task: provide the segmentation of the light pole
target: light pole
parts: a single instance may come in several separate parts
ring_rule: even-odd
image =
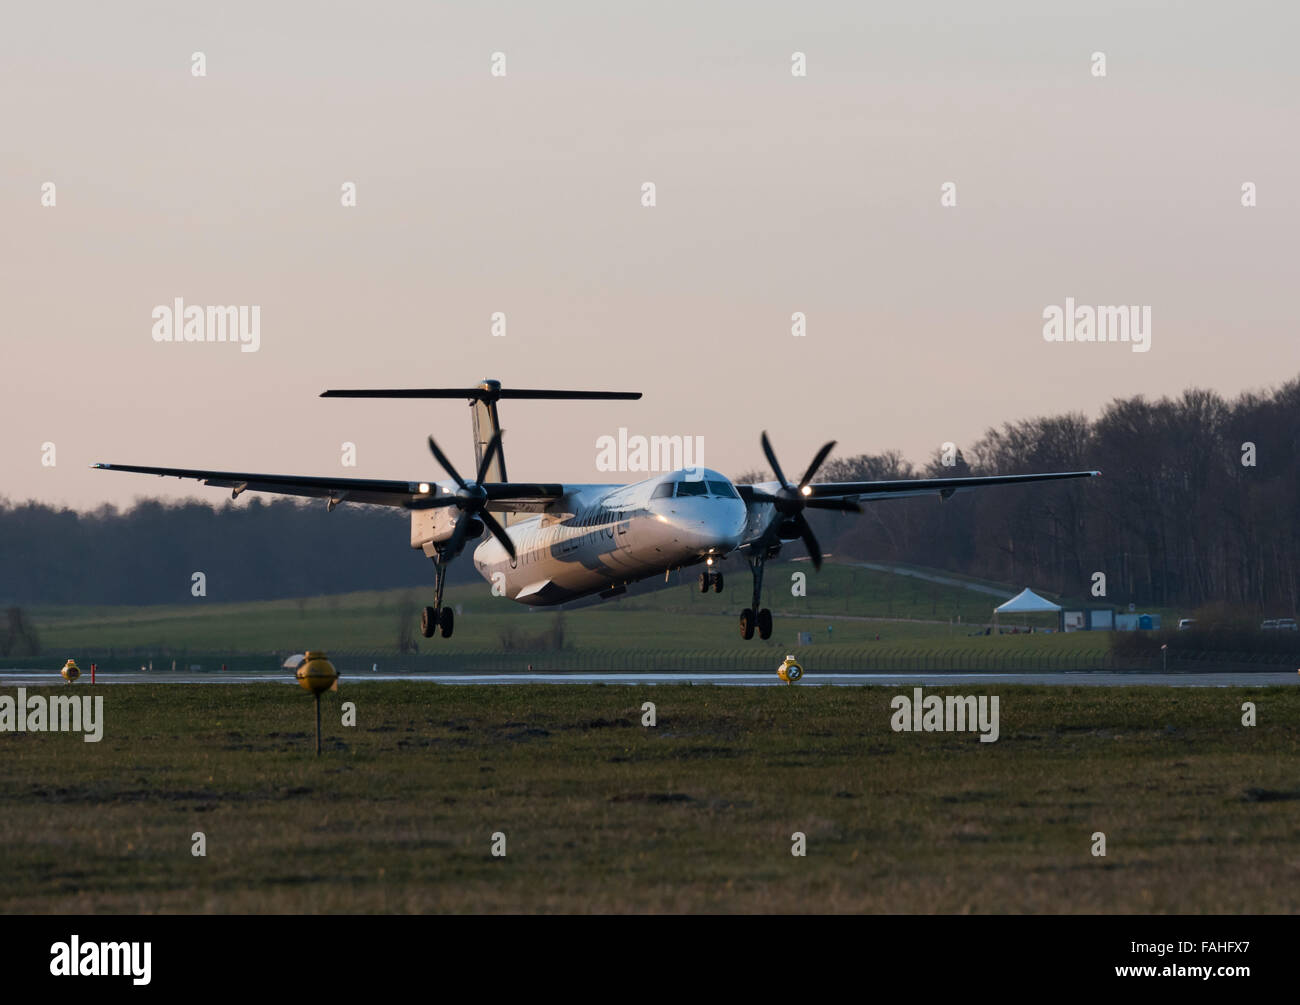
[[[296,671],[296,678],[301,687],[313,693],[315,702],[316,722],[316,755],[321,756],[321,727],[320,696],[323,691],[330,689],[337,689],[338,674],[324,652],[313,651],[305,653],[305,658]]]

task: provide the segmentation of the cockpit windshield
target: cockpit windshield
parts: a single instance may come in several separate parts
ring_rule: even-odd
[[[698,497],[709,496],[725,498],[738,498],[737,493],[728,481],[717,479],[696,479],[673,482],[665,482],[656,487],[651,498],[688,497]]]

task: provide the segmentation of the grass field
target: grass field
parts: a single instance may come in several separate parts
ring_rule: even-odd
[[[985,744],[974,734],[894,733],[889,724],[894,688],[766,688],[559,686],[477,687],[346,682],[325,698],[325,755],[311,756],[311,697],[288,685],[122,685],[104,688],[106,736],[96,745],[69,734],[0,734],[0,910],[8,912],[698,912],[1293,912],[1300,908],[1300,789],[1295,778],[1300,696],[1294,689],[1000,688],[1001,739]],[[1258,703],[1258,726],[1240,725],[1244,700]],[[356,702],[356,726],[339,725],[342,701]],[[791,856],[791,834],[806,834],[807,857]],[[657,704],[657,726],[640,725],[645,700]],[[495,832],[506,834],[506,857],[489,854]],[[207,856],[191,855],[193,833],[206,834]],[[1090,854],[1098,830],[1106,835],[1106,857]]]
[[[789,651],[799,631],[813,632],[819,658],[825,660],[869,646],[896,653],[966,652],[975,657],[988,654],[1047,655],[1068,652],[1103,653],[1108,641],[1106,632],[974,637],[972,624],[986,623],[997,600],[970,590],[831,563],[815,574],[807,562],[772,564],[768,570],[764,602],[775,611],[776,629],[770,642],[740,640],[735,622],[740,609],[749,603],[749,576],[745,570],[729,570],[724,593],[699,595],[690,575],[686,584],[563,613],[567,651],[647,650],[692,653],[727,650],[750,655],[762,649]],[[319,647],[329,651],[396,652],[400,624],[416,625],[419,607],[431,600],[431,591],[396,590],[254,603],[225,603],[201,597],[185,604],[156,607],[36,608],[31,613],[46,652],[163,649],[193,653],[290,652]],[[421,652],[454,655],[501,652],[505,633],[536,637],[551,628],[557,615],[552,610],[531,610],[492,595],[486,583],[448,589],[447,602],[461,609],[452,639],[416,640]],[[791,595],[792,575],[807,576],[807,596]]]

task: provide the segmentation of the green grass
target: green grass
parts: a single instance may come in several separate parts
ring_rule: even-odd
[[[561,686],[461,687],[347,682],[324,698],[325,756],[311,757],[312,699],[289,685],[122,685],[104,688],[106,733],[99,745],[65,734],[0,734],[0,910],[8,912],[610,912],[1294,912],[1300,904],[1300,794],[1295,778],[1300,696],[1294,689],[1000,688],[1001,740],[984,745],[973,735],[894,733],[888,721],[894,688],[766,688]],[[1259,726],[1240,726],[1240,704],[1258,702]],[[340,726],[340,701],[356,702],[357,726]],[[657,703],[658,726],[640,725],[645,700]],[[492,833],[508,839],[505,859],[488,854]],[[807,835],[807,857],[789,854],[794,831]],[[207,857],[190,854],[195,831],[206,834]],[[1097,830],[1106,834],[1106,857],[1089,853]]]
[[[402,610],[413,622],[420,606],[431,601],[432,591],[406,589],[254,603],[223,603],[201,597],[180,605],[145,607],[36,608],[31,612],[45,652],[166,649],[196,653],[287,652],[319,647],[329,651],[396,652]],[[988,621],[996,599],[959,588],[931,584],[912,578],[828,563],[819,574],[807,562],[769,564],[764,601],[775,612],[776,632],[765,648],[789,650],[798,631],[812,631],[819,656],[831,659],[869,646],[901,654],[958,651],[969,655],[1087,653],[1105,652],[1107,633],[1036,634],[1031,636],[971,637],[971,624]],[[750,600],[748,572],[729,568],[723,594],[699,594],[689,573],[686,584],[564,613],[567,648],[573,652],[648,650],[687,653],[726,650],[752,654],[764,644],[739,640],[735,617]],[[461,606],[453,639],[417,640],[423,652],[456,655],[501,652],[503,632],[538,636],[553,624],[554,610],[531,610],[491,594],[487,583],[449,588],[446,603]],[[806,575],[807,596],[792,596],[792,575]]]

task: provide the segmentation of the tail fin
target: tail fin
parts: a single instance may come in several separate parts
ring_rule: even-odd
[[[480,464],[489,443],[500,428],[498,412],[495,399],[484,397],[471,399],[472,418],[476,468]],[[508,482],[505,463],[505,444],[503,440],[484,476],[484,480],[490,482]]]
[[[497,402],[502,399],[563,400],[638,400],[642,395],[638,392],[503,388],[498,380],[486,379],[473,388],[380,389],[368,390],[343,389],[323,391],[320,397],[380,398],[466,398],[471,402],[476,467],[481,461],[488,444],[500,427]],[[503,444],[485,475],[485,482],[507,482]],[[508,514],[507,523],[514,514]]]

